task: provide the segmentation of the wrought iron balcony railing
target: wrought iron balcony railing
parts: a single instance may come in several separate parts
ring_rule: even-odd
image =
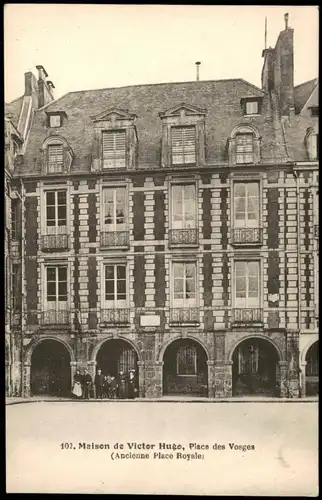
[[[257,244],[257,245],[262,243],[262,228],[232,228],[232,244],[237,245],[246,245],[250,244],[252,245]]]
[[[71,321],[70,311],[68,310],[45,310],[47,311],[42,311],[41,316],[41,325],[45,326],[52,325],[50,326],[57,325],[69,325]]]
[[[110,309],[101,309],[101,324],[121,325],[125,325],[129,324],[129,309],[125,308],[114,308]]]
[[[41,235],[41,249],[44,251],[56,251],[67,250],[69,247],[69,238],[67,234],[57,234],[55,235],[49,234],[45,235]]]
[[[197,308],[173,308],[171,309],[170,310],[170,316],[169,320],[171,324],[178,324],[178,325],[182,324],[193,323],[194,324],[199,323],[199,309]]]
[[[235,308],[232,312],[232,321],[234,324],[245,325],[250,325],[254,324],[263,323],[263,309],[259,308],[244,308],[246,309],[239,308]]]
[[[169,245],[197,245],[198,243],[198,231],[195,227],[194,229],[170,229],[169,232]]]
[[[108,247],[117,247],[121,246],[124,247],[128,247],[129,245],[129,231],[110,231],[106,232],[101,232],[101,237],[100,244],[101,242],[101,247],[105,248]]]

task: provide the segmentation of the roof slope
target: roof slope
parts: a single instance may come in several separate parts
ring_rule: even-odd
[[[9,103],[5,103],[5,114],[10,114],[12,115],[12,119],[13,124],[17,127],[21,110],[24,95],[14,100]]]
[[[317,78],[306,82],[294,87],[294,99],[295,113],[298,114],[300,113],[303,107],[306,103],[318,82]]]
[[[30,134],[25,156],[23,169],[24,173],[40,173],[40,149],[44,140],[52,132],[46,128],[46,111],[66,111],[67,119],[57,133],[66,139],[73,150],[75,156],[72,171],[77,172],[85,172],[90,170],[94,128],[91,117],[111,108],[119,108],[137,115],[136,123],[139,145],[139,168],[156,167],[160,166],[161,148],[161,124],[160,113],[183,102],[201,108],[206,108],[206,158],[208,163],[219,163],[227,159],[226,151],[227,139],[236,125],[247,122],[252,123],[257,127],[262,137],[262,154],[267,157],[284,158],[285,152],[281,127],[274,104],[269,96],[253,85],[241,79],[201,81],[132,86],[106,89],[72,92],[39,110],[36,114]],[[244,119],[239,99],[248,96],[264,96],[262,116]]]

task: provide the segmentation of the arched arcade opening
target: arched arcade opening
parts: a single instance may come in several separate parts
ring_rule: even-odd
[[[306,388],[306,395],[311,396],[318,395],[319,391],[319,341],[316,341],[308,350],[306,356],[306,370],[305,374]]]
[[[279,378],[279,356],[276,348],[267,339],[254,338],[250,338],[243,341],[235,348],[232,358],[233,363],[232,368],[232,396],[255,395],[269,396],[276,397],[280,395]]]
[[[30,386],[32,395],[48,395],[66,397],[70,395],[71,387],[71,376],[70,355],[67,348],[61,342],[50,339],[45,339],[35,346],[31,358]]]
[[[169,395],[174,394],[181,395],[208,396],[208,376],[207,355],[200,343],[192,339],[179,339],[172,342],[165,350],[163,358],[163,395]]]
[[[138,375],[138,356],[136,351],[130,343],[122,339],[109,339],[102,344],[96,355],[96,368],[102,370],[103,375],[118,376],[121,371],[127,374],[130,370],[134,370]]]

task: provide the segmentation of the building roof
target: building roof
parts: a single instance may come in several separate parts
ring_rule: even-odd
[[[309,98],[318,82],[317,78],[308,81],[294,87],[294,98],[295,114],[299,114]]]
[[[56,133],[65,138],[73,150],[74,156],[72,172],[90,172],[94,127],[92,117],[112,108],[119,108],[137,116],[135,123],[137,130],[139,149],[138,160],[140,168],[159,167],[161,159],[161,145],[162,123],[159,114],[183,102],[196,107],[206,109],[206,160],[208,164],[219,163],[227,160],[227,141],[233,129],[239,124],[253,123],[262,137],[262,157],[268,161],[272,158],[282,161],[285,157],[285,150],[281,125],[277,117],[277,106],[267,94],[257,87],[241,79],[152,84],[72,92],[41,108],[36,114],[30,133],[21,173],[30,173],[39,174],[41,170],[41,156],[40,149],[43,142],[52,131],[46,128],[46,112],[58,111],[66,113],[67,117],[63,125]],[[261,116],[250,118],[243,117],[240,98],[251,97],[263,97],[262,112]]]
[[[9,103],[5,103],[5,114],[8,114],[12,115],[11,121],[17,128],[23,100],[24,95],[14,100]]]

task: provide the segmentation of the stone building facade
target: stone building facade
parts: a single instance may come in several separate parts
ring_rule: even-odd
[[[308,380],[311,392],[317,392],[316,357],[309,349],[318,342],[318,290],[315,278],[318,264],[317,213],[318,173],[317,118],[307,111],[308,92],[293,85],[293,30],[286,26],[274,47],[263,51],[262,89],[240,79],[148,85],[75,92],[41,106],[34,115],[24,152],[16,158],[11,187],[19,195],[21,219],[19,236],[11,239],[11,253],[21,261],[21,282],[11,292],[16,305],[13,313],[15,338],[14,369],[16,392],[25,396],[44,393],[68,395],[76,368],[88,368],[93,377],[98,367],[106,375],[136,369],[141,398],[178,394],[218,397],[261,395],[298,397],[305,394]],[[41,70],[38,78],[47,86],[46,73]]]

